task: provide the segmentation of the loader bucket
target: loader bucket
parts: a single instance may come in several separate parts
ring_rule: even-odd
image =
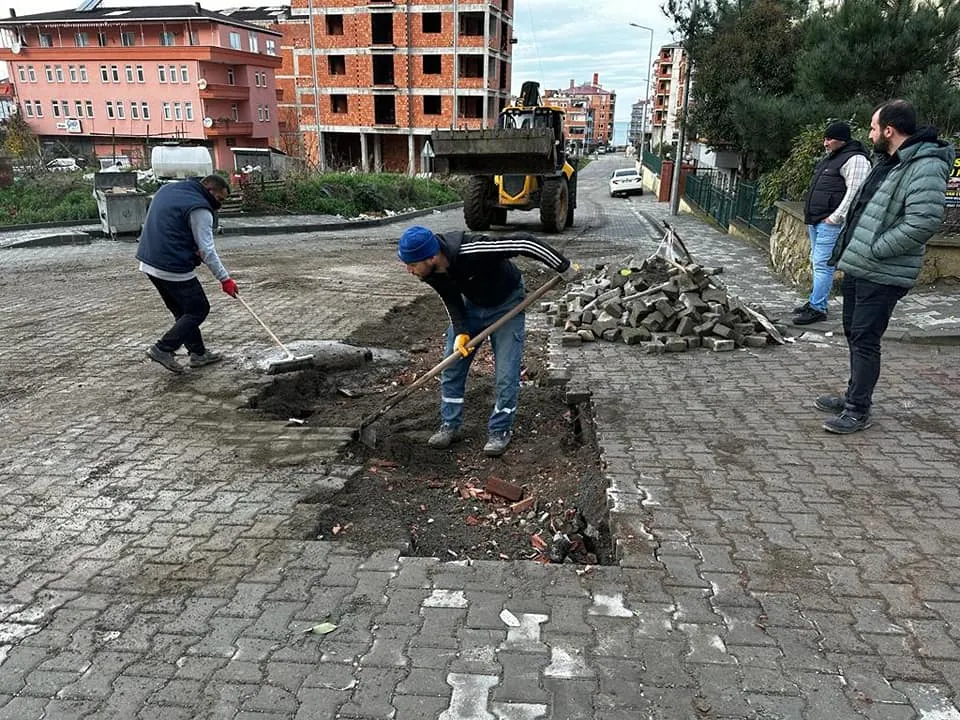
[[[557,169],[556,145],[553,131],[549,128],[534,128],[512,129],[497,128],[470,130],[436,130],[431,133],[431,143],[435,158],[435,170],[440,173],[471,175],[487,175],[516,174],[533,175],[553,172]]]

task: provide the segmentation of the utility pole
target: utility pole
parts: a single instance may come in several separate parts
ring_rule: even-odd
[[[630,26],[645,30],[650,33],[650,40],[648,52],[648,59],[646,85],[646,94],[642,108],[640,149],[641,159],[645,140],[645,135],[647,110],[650,100],[650,79],[652,72],[652,49],[654,41],[654,32],[652,28],[631,22]],[[652,150],[652,131],[651,133],[651,152]]]
[[[684,43],[685,69],[681,110],[679,136],[671,181],[670,208],[670,214],[675,217],[679,211],[679,184],[686,136],[687,116],[692,69],[691,42],[696,19],[697,5],[697,0],[691,0],[691,9],[690,22]]]

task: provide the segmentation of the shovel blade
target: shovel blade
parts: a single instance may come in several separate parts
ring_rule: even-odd
[[[377,435],[375,428],[371,425],[365,425],[354,431],[354,439],[360,442],[371,449],[376,449]]]

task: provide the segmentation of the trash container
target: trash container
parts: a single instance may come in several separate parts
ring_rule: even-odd
[[[137,173],[133,172],[99,172],[94,175],[94,195],[96,199],[103,233],[113,238],[133,233],[138,234],[144,222],[149,201],[149,196],[137,188]]]

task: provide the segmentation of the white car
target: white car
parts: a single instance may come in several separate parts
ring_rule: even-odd
[[[632,194],[643,195],[643,187],[642,178],[636,169],[620,169],[614,171],[609,180],[609,189],[610,197],[625,196]]]

